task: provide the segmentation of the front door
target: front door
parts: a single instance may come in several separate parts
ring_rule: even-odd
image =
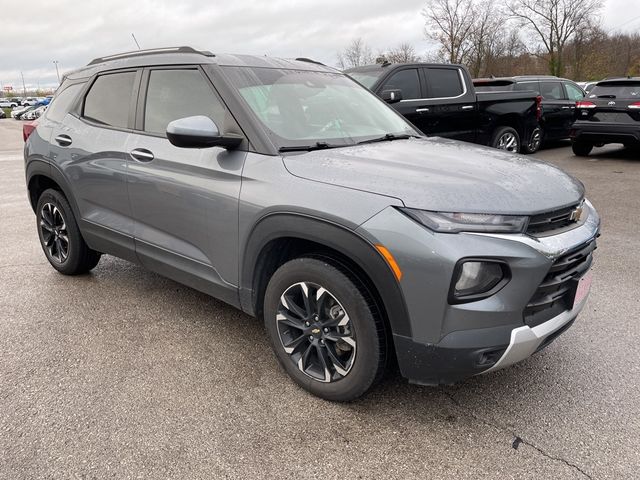
[[[171,68],[146,69],[143,78],[136,128],[128,155],[128,187],[135,224],[136,251],[142,263],[152,269],[231,303],[237,303],[238,261],[238,209],[242,167],[247,153],[239,150],[231,151],[218,147],[199,149],[178,148],[172,145],[165,136],[167,124],[175,119],[204,114],[215,121],[222,132],[235,122],[215,92],[212,85],[199,68]]]

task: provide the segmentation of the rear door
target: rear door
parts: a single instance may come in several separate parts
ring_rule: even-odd
[[[427,97],[425,104],[429,110],[426,114],[429,120],[428,134],[468,141],[474,141],[477,131],[478,119],[477,102],[474,92],[469,89],[461,69],[456,66],[433,66],[421,69],[426,79]]]
[[[79,210],[83,233],[91,247],[101,251],[106,251],[131,260],[135,259],[133,240],[133,223],[127,190],[127,171],[126,152],[134,117],[135,103],[142,70],[130,69],[103,73],[91,79],[84,91],[75,112],[64,116],[64,121],[53,121],[50,140],[53,165],[58,168],[73,189],[73,195]],[[46,118],[55,120],[56,112],[60,105],[56,105],[63,97],[63,91],[54,102]]]
[[[128,152],[129,178],[128,190],[135,222],[135,241],[138,258],[149,268],[232,303],[237,303],[238,262],[238,209],[242,168],[247,152],[218,147],[198,149],[179,148],[172,145],[166,137],[166,128],[169,122],[181,118],[203,114],[215,121],[221,131],[238,130],[237,124],[208,79],[198,66],[150,68],[144,71],[136,122],[136,129]]]
[[[542,97],[543,125],[545,138],[552,139],[556,139],[567,138],[569,134],[568,126],[572,120],[575,107],[575,101],[572,106],[566,95],[563,83],[559,80],[540,80],[540,93]]]

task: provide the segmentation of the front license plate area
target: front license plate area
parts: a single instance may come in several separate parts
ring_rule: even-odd
[[[592,281],[592,271],[588,271],[578,282],[576,293],[574,299],[573,306],[574,308],[581,303],[582,303],[589,293],[591,287]]]

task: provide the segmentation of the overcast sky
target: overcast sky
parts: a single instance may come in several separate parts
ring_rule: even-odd
[[[191,45],[216,52],[261,54],[285,57],[307,56],[332,65],[336,65],[336,53],[356,37],[361,37],[376,51],[405,42],[413,44],[418,54],[433,50],[433,43],[424,39],[424,21],[420,13],[425,4],[425,0],[326,0],[322,2],[302,0],[234,0],[225,2],[200,0],[104,0],[100,2],[85,0],[28,0],[24,9],[12,8],[14,14],[8,17],[3,10],[0,32],[0,84],[21,88],[20,71],[24,72],[26,87],[49,86],[57,84],[54,60],[58,61],[62,72],[84,65],[96,57],[136,49],[131,33],[135,34],[142,48],[184,45]],[[639,0],[604,0],[605,6],[601,20],[606,28],[640,32],[640,17]]]

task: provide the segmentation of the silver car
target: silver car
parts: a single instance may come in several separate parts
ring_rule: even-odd
[[[570,326],[585,304],[591,282],[590,268],[601,221],[579,182],[554,166],[517,155],[450,140],[425,137],[373,94],[336,70],[306,59],[288,60],[258,56],[222,55],[181,47],[104,57],[66,76],[51,105],[35,130],[26,132],[25,163],[28,191],[44,253],[53,267],[65,275],[85,274],[97,265],[102,254],[116,255],[207,293],[261,319],[278,361],[294,381],[309,391],[329,400],[346,401],[359,397],[379,381],[392,359],[410,382],[433,385],[452,382],[514,364],[545,347]]]

